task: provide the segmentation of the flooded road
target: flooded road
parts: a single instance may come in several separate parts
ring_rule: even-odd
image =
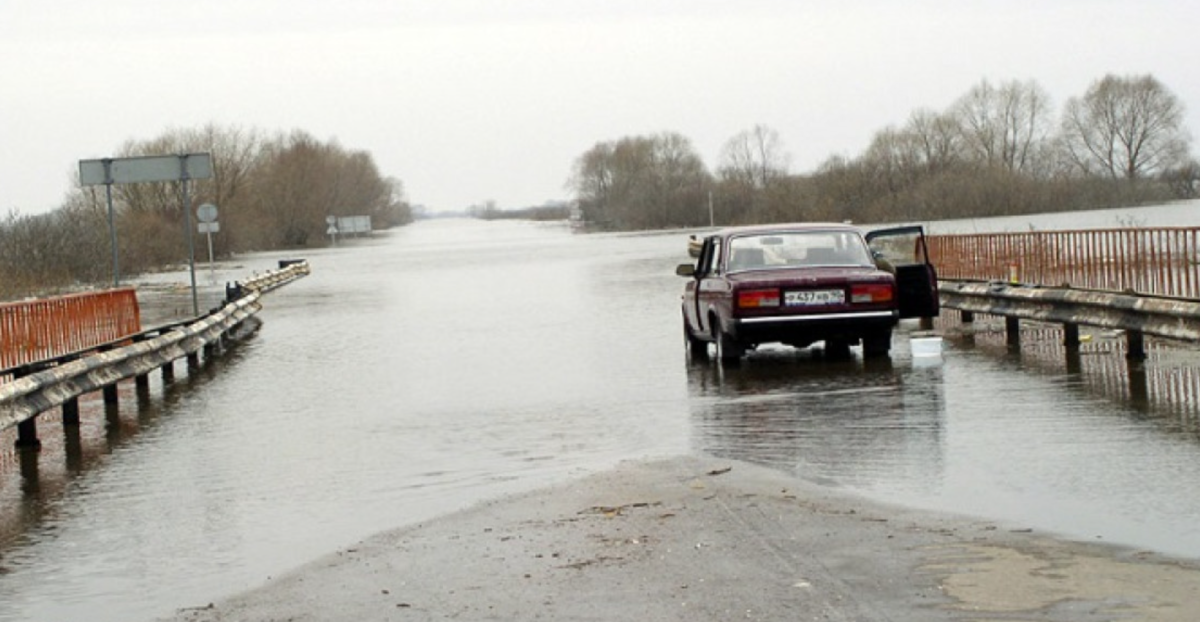
[[[260,332],[214,364],[189,374],[178,364],[176,384],[164,387],[156,373],[145,401],[123,388],[121,410],[106,417],[98,398],[86,400],[80,433],[65,435],[52,412],[38,421],[45,448],[33,461],[13,453],[11,430],[0,437],[0,620],[147,620],[211,602],[386,529],[424,521],[486,499],[602,470],[622,460],[701,452],[760,463],[801,477],[878,499],[999,519],[1009,525],[1200,557],[1200,498],[1189,486],[1200,474],[1200,446],[1194,403],[1181,409],[1127,399],[1102,372],[1079,371],[1033,356],[1012,356],[986,342],[948,342],[942,358],[913,359],[905,334],[898,334],[891,363],[828,362],[815,351],[770,350],[754,354],[738,367],[689,362],[683,352],[674,265],[686,260],[682,234],[573,236],[563,225],[435,221],[307,254],[313,274],[265,297]],[[221,267],[213,283],[272,267],[280,255],[262,255]],[[1185,354],[1150,364],[1188,371],[1197,362]]]

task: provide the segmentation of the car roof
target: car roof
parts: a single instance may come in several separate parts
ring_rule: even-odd
[[[803,222],[799,223],[787,223],[763,225],[756,225],[729,227],[719,230],[714,234],[724,238],[763,233],[821,231],[851,231],[862,234],[862,230],[854,225],[843,223],[819,222]]]

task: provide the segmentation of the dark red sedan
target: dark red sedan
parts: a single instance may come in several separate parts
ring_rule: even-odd
[[[729,228],[701,238],[696,264],[680,264],[676,273],[689,278],[683,297],[684,335],[694,358],[708,357],[707,343],[715,343],[717,355],[723,361],[735,360],[760,344],[776,342],[802,348],[822,340],[827,353],[848,353],[850,347],[861,344],[864,358],[888,356],[893,329],[901,318],[937,316],[938,310],[936,272],[929,262],[922,227],[900,227],[866,233],[850,224],[795,224]]]

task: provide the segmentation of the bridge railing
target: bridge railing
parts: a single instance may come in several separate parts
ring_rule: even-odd
[[[142,329],[136,292],[132,287],[113,290],[75,294],[52,298],[0,304],[0,370],[48,358],[95,347],[134,335]]]
[[[941,279],[996,281],[1045,285],[1182,298],[1200,298],[1200,227],[1181,227],[1027,232],[953,235],[933,235],[928,237],[930,255]]]

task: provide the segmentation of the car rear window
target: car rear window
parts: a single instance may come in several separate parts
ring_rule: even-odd
[[[730,239],[728,271],[733,272],[747,270],[796,267],[839,266],[872,266],[873,262],[867,244],[856,231],[832,231],[780,232],[742,235]]]

